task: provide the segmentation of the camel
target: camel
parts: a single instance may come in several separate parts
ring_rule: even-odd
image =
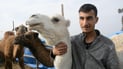
[[[23,56],[24,52],[24,47],[19,45],[14,45],[13,42],[16,36],[17,36],[24,34],[26,31],[27,33],[27,27],[23,26],[25,25],[21,25],[15,28],[16,34],[17,35],[15,35],[13,31],[6,31],[4,35],[4,37],[1,42],[0,45],[2,48],[1,47],[2,51],[1,49],[3,55],[1,56],[4,56],[5,60],[5,69],[12,69],[12,61],[16,59],[17,57],[19,60],[19,64],[21,69],[25,69],[24,64]]]
[[[25,69],[24,64],[24,57],[23,59],[24,51],[24,47],[19,45],[18,43],[18,45],[14,45],[13,54],[13,59],[14,59],[18,58],[19,60],[19,64],[21,68],[21,69]],[[15,37],[23,34],[27,32],[28,31],[26,25],[25,27],[22,23],[22,25],[19,25],[19,26],[15,28],[16,34],[16,36]]]
[[[14,32],[10,31],[6,31],[4,34],[4,36],[2,40],[0,42],[0,56],[3,61],[5,61],[4,55],[5,43],[6,39],[10,36],[15,36]]]
[[[109,38],[114,42],[117,53],[118,57],[120,61],[118,62],[120,62],[120,66],[121,68],[119,69],[123,69],[123,57],[122,59],[123,55],[123,42],[122,37],[123,39],[123,33],[120,33],[115,35]]]
[[[45,45],[40,41],[42,40],[38,37],[38,33],[36,32],[28,32],[23,35],[17,36],[14,41],[14,44],[19,44],[26,47],[30,49],[30,50],[34,56],[34,58],[35,56],[37,60],[41,63],[46,66],[53,67],[54,65],[53,64],[53,60],[50,56],[50,49],[47,49]]]
[[[13,42],[15,35],[9,35],[8,36],[8,38],[6,38],[4,44],[5,42],[4,47],[4,51],[5,65],[5,69],[12,69],[12,65],[13,57],[13,49],[14,51],[13,47],[14,48],[12,41]],[[6,33],[5,31],[5,35],[8,33],[9,34],[9,32],[8,30]],[[12,32],[11,30],[10,32]],[[13,31],[13,33],[14,33],[14,32]]]
[[[26,25],[28,25],[30,30],[35,30],[39,32],[46,40],[47,45],[52,46],[54,46],[60,42],[62,42],[66,43],[68,47],[67,49],[67,53],[63,54],[65,55],[56,56],[54,60],[54,67],[57,69],[71,69],[72,62],[71,49],[71,44],[70,40],[69,33],[68,29],[67,29],[70,24],[70,21],[66,19],[62,16],[60,15],[56,15],[52,17],[49,17],[45,15],[39,14],[35,14],[33,15],[26,21]]]

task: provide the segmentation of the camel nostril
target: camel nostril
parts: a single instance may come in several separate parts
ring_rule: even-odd
[[[16,38],[13,42],[13,44],[18,44]]]

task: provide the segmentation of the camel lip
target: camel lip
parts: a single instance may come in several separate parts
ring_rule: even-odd
[[[39,23],[35,23],[37,24],[30,24],[29,26],[31,27],[39,25]]]

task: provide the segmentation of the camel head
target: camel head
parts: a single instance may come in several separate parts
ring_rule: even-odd
[[[14,44],[19,44],[23,46],[28,47],[35,44],[32,43],[37,43],[42,41],[38,38],[38,33],[36,32],[26,32],[25,34],[21,35],[15,37]]]
[[[28,25],[30,30],[35,30],[39,32],[46,40],[46,43],[50,45],[54,45],[55,44],[64,37],[68,36],[69,34],[68,30],[66,29],[69,27],[70,23],[70,21],[66,19],[62,16],[61,15],[57,15],[50,17],[45,15],[39,14],[34,14],[26,21],[26,25]]]
[[[16,34],[16,35],[20,35],[25,33],[26,31],[27,33],[27,27],[23,25],[20,25],[15,28]]]

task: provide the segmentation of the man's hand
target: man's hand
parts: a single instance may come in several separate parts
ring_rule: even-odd
[[[55,46],[53,49],[53,54],[56,55],[62,55],[66,53],[67,51],[67,45],[65,43],[61,42],[56,45]]]

